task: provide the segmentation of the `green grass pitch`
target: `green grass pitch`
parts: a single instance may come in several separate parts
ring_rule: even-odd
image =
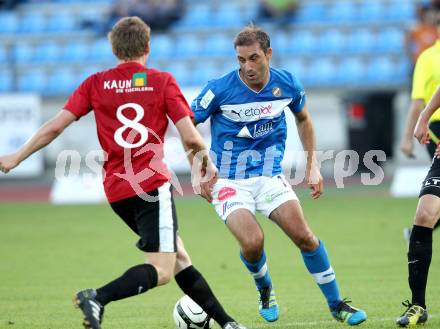
[[[73,308],[71,301],[74,292],[80,289],[99,286],[118,276],[130,266],[143,262],[143,256],[134,246],[136,238],[107,205],[87,206],[56,206],[40,204],[0,204],[0,329],[65,329],[82,328],[79,311]],[[350,297],[354,305],[366,309],[369,319],[359,328],[395,328],[394,319],[405,309],[399,304],[410,296],[407,284],[406,246],[402,237],[402,228],[411,224],[417,199],[393,199],[373,193],[361,195],[335,192],[326,194],[319,200],[313,201],[305,195],[301,196],[303,208],[313,230],[326,244],[343,296]],[[329,329],[346,327],[332,319],[319,290],[305,268],[299,252],[274,224],[263,218],[258,217],[264,229],[269,269],[275,285],[281,312],[279,321],[272,324],[265,323],[258,315],[255,289],[252,281],[239,259],[237,245],[210,205],[198,198],[182,199],[177,200],[181,234],[196,266],[203,273],[226,308],[236,319],[252,328],[322,328]],[[175,302],[182,294],[173,281],[167,286],[107,306],[103,324],[105,329],[147,329],[174,328],[171,312]],[[440,232],[435,232],[434,237],[433,259],[428,283],[427,304],[431,317],[424,328],[440,328]]]

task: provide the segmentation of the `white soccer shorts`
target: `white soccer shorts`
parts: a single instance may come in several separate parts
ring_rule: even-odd
[[[287,181],[283,174],[280,174],[272,177],[267,177],[263,176],[237,180],[223,179],[218,180],[213,189],[213,204],[218,214],[225,223],[227,218],[234,210],[240,209],[247,209],[253,214],[257,211],[268,217],[271,212],[287,201],[292,200],[298,201],[298,198],[291,186]]]

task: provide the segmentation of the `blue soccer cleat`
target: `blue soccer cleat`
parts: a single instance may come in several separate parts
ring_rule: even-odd
[[[276,297],[274,289],[270,286],[266,288],[259,289],[259,313],[266,321],[271,322],[278,320],[279,316],[279,309],[278,305],[276,301]]]
[[[365,321],[367,318],[365,311],[355,308],[349,305],[351,301],[344,299],[333,309],[331,309],[331,313],[334,318],[338,321],[346,323],[352,326],[357,325]]]

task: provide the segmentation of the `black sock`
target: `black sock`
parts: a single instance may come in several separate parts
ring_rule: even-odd
[[[192,265],[179,273],[174,277],[181,290],[191,298],[210,316],[222,327],[228,322],[234,321],[225,311],[213,293],[208,284],[201,274]]]
[[[122,299],[143,293],[157,285],[158,276],[155,267],[150,264],[141,264],[128,269],[122,276],[112,281],[100,288],[96,289],[97,294],[96,299],[104,306],[110,302]]]
[[[428,274],[432,256],[432,229],[430,228],[414,225],[412,231],[410,239],[408,257],[408,268],[409,276],[408,280],[410,288],[412,292],[412,304],[416,304],[426,308],[425,301],[425,296]]]
[[[433,229],[437,229],[440,225],[440,219],[438,219]]]

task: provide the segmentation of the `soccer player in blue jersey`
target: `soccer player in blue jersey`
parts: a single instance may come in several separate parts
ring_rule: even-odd
[[[218,214],[238,241],[241,249],[240,258],[254,279],[259,295],[259,313],[267,322],[276,321],[280,315],[272,282],[267,266],[263,232],[255,217],[256,210],[268,217],[280,227],[301,251],[306,266],[327,300],[331,313],[336,320],[353,325],[359,324],[366,320],[366,313],[349,305],[347,300],[341,298],[335,276],[323,242],[314,235],[306,222],[298,198],[282,173],[280,163],[284,155],[286,135],[286,122],[284,110],[288,109],[294,114],[299,135],[307,156],[306,178],[311,190],[312,199],[318,199],[323,191],[323,182],[315,155],[315,139],[312,121],[306,106],[305,92],[299,80],[287,71],[271,68],[269,64],[272,53],[268,34],[260,28],[248,26],[235,37],[234,45],[240,68],[217,79],[211,80],[192,104],[196,124],[211,118],[212,150],[214,160],[219,170],[219,178],[213,189],[213,203]]]

